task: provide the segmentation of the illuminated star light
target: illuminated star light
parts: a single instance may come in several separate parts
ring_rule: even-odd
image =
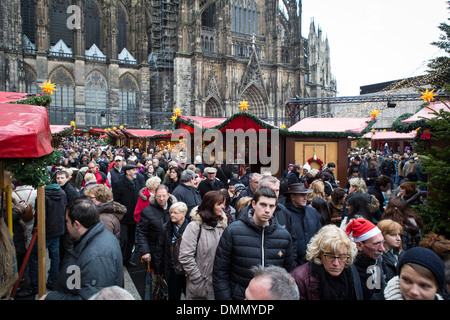
[[[56,84],[45,81],[44,82],[42,86],[39,86],[43,89],[42,91],[43,93],[47,93],[51,95],[53,95],[53,91],[55,91],[58,89],[55,89],[55,85]]]
[[[171,117],[172,122],[175,122],[177,118],[177,116],[175,115]]]
[[[372,118],[376,118],[379,114],[380,112],[376,109],[372,110],[372,111],[370,115]]]
[[[174,116],[180,116],[181,114],[181,110],[178,108],[177,108],[172,112],[176,115]]]
[[[241,100],[239,107],[241,111],[248,110],[248,101],[243,100],[242,102]]]
[[[423,102],[430,102],[435,100],[434,97],[434,96],[438,95],[433,93],[435,89],[434,88],[431,92],[427,89],[426,88],[426,92],[420,92],[423,96],[418,99],[423,99]]]

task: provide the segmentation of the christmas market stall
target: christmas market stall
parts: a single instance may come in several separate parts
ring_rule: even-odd
[[[404,133],[392,131],[386,131],[382,131],[368,132],[362,138],[366,139],[370,139],[370,145],[372,150],[377,150],[382,151],[386,143],[387,143],[390,150],[398,151],[402,154],[406,147],[411,147],[411,144],[414,139],[416,135],[416,131],[414,130],[410,132]]]
[[[45,194],[44,187],[51,182],[51,178],[46,167],[60,160],[60,152],[53,149],[51,142],[51,131],[47,109],[43,106],[20,104],[0,103],[0,185],[6,196],[6,219],[10,231],[12,234],[12,182],[16,180],[23,185],[30,185],[37,189],[37,203],[35,217],[37,221],[37,230],[38,256],[38,291],[39,297],[46,293],[45,234]],[[21,95],[14,93],[9,93],[9,95]],[[19,275],[24,271],[22,266]],[[9,102],[14,102],[12,98]],[[11,294],[14,295],[14,289]]]
[[[341,185],[346,182],[347,159],[347,150],[349,147],[349,137],[359,137],[368,132],[375,122],[375,117],[365,117],[363,118],[305,118],[288,128],[285,143],[286,157],[284,162],[287,167],[289,162],[294,162],[303,165],[308,164],[313,168],[320,170],[330,162],[336,163],[336,168],[334,174],[337,180],[341,181]]]
[[[230,166],[234,173],[242,174],[245,167],[249,167],[252,172],[260,172],[264,170],[270,170],[274,176],[281,176],[281,159],[283,153],[281,149],[282,141],[282,130],[244,111],[241,106],[242,112],[235,114],[228,118],[215,118],[201,117],[179,116],[175,119],[175,129],[180,129],[184,130],[190,134],[190,154],[192,159],[201,154],[204,164],[212,166],[222,162]]]
[[[121,129],[120,132],[125,136],[124,145],[132,149],[139,148],[141,152],[148,152],[152,149],[158,151],[166,149],[170,152],[180,142],[176,141],[172,141],[172,131],[159,131],[148,129]]]
[[[51,143],[53,148],[58,148],[59,145],[61,141],[61,137],[73,135],[74,133],[74,126],[72,125],[50,125],[51,135]]]

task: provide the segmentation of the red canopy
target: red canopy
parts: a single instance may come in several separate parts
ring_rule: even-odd
[[[51,133],[48,115],[47,111],[45,107],[17,104],[0,103],[0,158],[16,158],[41,157],[49,154],[54,150],[51,145]],[[9,96],[21,95],[16,93],[6,93],[2,92],[2,96],[11,95]]]

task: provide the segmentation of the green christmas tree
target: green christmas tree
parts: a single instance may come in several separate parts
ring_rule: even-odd
[[[426,225],[427,231],[431,231],[446,236],[449,240],[450,236],[450,146],[449,142],[450,122],[450,112],[441,109],[439,112],[434,111],[435,118],[426,121],[426,124],[419,130],[418,135],[428,128],[431,139],[428,141],[420,141],[418,144],[418,152],[420,155],[422,172],[429,177],[427,182],[419,182],[419,186],[426,186],[428,191],[427,206],[422,205],[414,207],[414,210],[422,216]],[[433,75],[431,83],[435,89],[443,89],[448,95],[450,92],[450,57],[447,55],[430,60],[428,72]],[[439,28],[442,32],[439,41],[431,43],[450,55],[450,25],[446,23],[441,23]],[[449,107],[448,101],[441,101]],[[447,2],[450,7],[450,0]]]
[[[449,88],[450,70],[450,56],[442,56],[434,59],[431,59],[428,65],[429,70],[427,72],[431,75],[431,84],[437,89],[445,89],[447,92]],[[443,50],[448,54],[450,54],[450,25],[444,22],[437,27],[443,32],[440,36],[439,41],[432,42],[431,44]],[[446,1],[449,7],[450,10],[450,1]],[[450,18],[446,19],[450,21]]]

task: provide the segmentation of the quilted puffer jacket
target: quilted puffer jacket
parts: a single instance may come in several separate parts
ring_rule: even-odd
[[[295,267],[293,252],[292,240],[291,236],[287,230],[279,225],[276,216],[272,217],[268,226],[264,227],[256,225],[253,220],[253,208],[251,208],[246,216],[242,216],[236,221],[229,225],[225,230],[220,241],[217,249],[214,263],[213,278],[213,283],[216,300],[223,300],[232,299],[243,300],[245,297],[245,291],[249,283],[253,277],[251,266],[260,265],[264,266],[273,265],[284,267],[288,272]]]

